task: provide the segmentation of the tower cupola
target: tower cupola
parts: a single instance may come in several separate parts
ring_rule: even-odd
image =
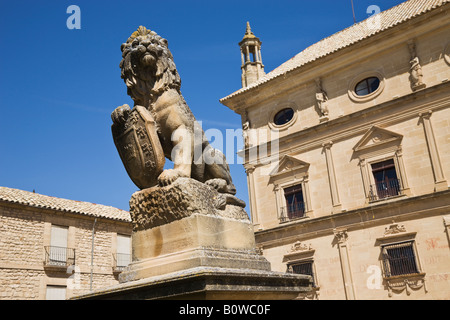
[[[256,82],[265,75],[264,66],[262,62],[261,51],[261,45],[262,43],[259,38],[254,35],[251,29],[249,21],[247,23],[246,31],[242,40],[239,44],[241,52],[241,57],[242,63],[241,67],[242,73],[242,87],[246,87]]]

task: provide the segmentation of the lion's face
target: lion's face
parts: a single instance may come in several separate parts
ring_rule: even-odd
[[[180,80],[173,61],[173,57],[169,49],[167,40],[161,37],[154,32],[147,29],[141,26],[121,47],[123,59],[120,64],[122,71],[121,75],[125,82],[128,88],[128,92],[135,101],[145,97],[144,96],[154,94],[170,87],[180,87]]]

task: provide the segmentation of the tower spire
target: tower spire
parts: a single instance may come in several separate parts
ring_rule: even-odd
[[[246,87],[259,80],[263,76],[265,75],[264,69],[264,65],[262,64],[261,49],[261,45],[262,43],[259,38],[255,36],[251,29],[249,21],[247,22],[245,35],[242,40],[239,44],[241,51],[241,57],[242,63],[241,67],[242,73],[242,87]]]
[[[251,32],[251,27],[249,22],[247,20],[246,30],[245,34],[244,39],[246,38],[250,38],[249,37],[253,38],[255,37],[252,31]]]

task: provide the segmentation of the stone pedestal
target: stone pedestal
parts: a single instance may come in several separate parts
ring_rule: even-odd
[[[121,283],[199,267],[219,267],[239,269],[254,269],[270,271],[270,263],[255,251],[254,237],[251,223],[227,218],[196,214],[171,223],[150,229],[135,232],[132,237],[133,249],[133,261],[127,269],[118,276]]]
[[[76,299],[293,299],[300,293],[310,291],[310,276],[272,272],[268,261],[256,251],[253,226],[243,208],[228,202],[227,196],[219,193],[212,187],[191,179],[179,178],[171,186],[151,188],[135,193],[130,202],[130,212],[133,221],[132,250],[133,261],[119,276],[119,285],[78,297]]]
[[[181,271],[124,283],[98,291],[86,294],[74,299],[95,300],[197,300],[293,300],[301,293],[306,293],[310,291],[310,276],[246,269],[238,269],[215,267],[198,267]]]

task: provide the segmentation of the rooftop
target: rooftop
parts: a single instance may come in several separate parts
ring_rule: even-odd
[[[0,187],[0,201],[19,204],[39,208],[55,210],[65,212],[78,214],[95,217],[131,222],[131,218],[129,212],[116,208],[108,206],[86,202],[84,202],[59,198],[43,195],[32,192],[4,187]]]
[[[380,23],[380,28],[374,28],[372,23],[367,23],[368,19],[363,21],[343,30],[312,45],[264,76],[260,80],[225,97],[219,100],[223,103],[227,100],[233,97],[257,87],[269,81],[308,64],[314,61],[357,43],[374,35],[392,28],[400,24],[450,3],[450,0],[408,0],[392,8],[382,12],[376,16]],[[375,15],[369,18],[374,19]]]

